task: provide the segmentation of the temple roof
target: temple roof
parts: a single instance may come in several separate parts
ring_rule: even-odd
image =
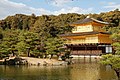
[[[107,32],[80,32],[82,33],[77,33],[65,34],[59,35],[63,37],[68,36],[79,36],[88,35],[97,34],[101,33],[99,34],[111,34]]]
[[[82,24],[90,22],[96,22],[102,24],[108,25],[110,23],[106,22],[100,21],[96,19],[92,18],[91,19],[88,15],[86,18],[81,21],[81,20],[78,21],[71,24]]]

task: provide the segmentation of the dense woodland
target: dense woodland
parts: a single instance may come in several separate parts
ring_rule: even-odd
[[[9,16],[4,19],[5,20],[0,20],[0,54],[1,58],[5,56],[9,56],[10,54],[19,55],[26,54],[30,56],[39,57],[37,56],[42,56],[42,57],[48,54],[57,54],[61,52],[62,51],[64,52],[63,48],[62,48],[64,41],[63,39],[59,38],[59,35],[62,34],[66,33],[66,34],[71,32],[72,26],[71,28],[70,24],[78,20],[81,20],[85,18],[89,15],[89,16],[102,21],[108,22],[111,24],[105,28],[108,31],[112,33],[116,32],[116,30],[119,30],[120,26],[120,12],[117,8],[116,10],[108,12],[97,14],[79,14],[75,13],[61,14],[57,16],[53,15],[47,15],[37,16],[34,14],[31,15],[17,14],[13,16]]]
[[[9,29],[19,29],[24,30],[22,29],[27,30],[32,30],[42,27],[44,27],[45,30],[46,28],[49,29],[49,33],[50,33],[53,31],[51,30],[56,31],[56,34],[60,34],[66,32],[64,31],[69,31],[69,24],[74,22],[78,20],[82,20],[83,19],[87,17],[85,16],[89,16],[88,15],[96,19],[107,22],[114,24],[110,27],[114,27],[113,26],[115,27],[119,25],[120,23],[119,24],[120,16],[120,12],[117,8],[116,10],[104,13],[96,14],[84,14],[86,15],[82,14],[72,13],[65,14],[61,14],[57,16],[53,15],[47,15],[37,16],[34,14],[28,16],[28,15],[21,14],[17,14],[13,16],[9,16],[3,20],[0,20],[0,27],[4,29],[8,28]]]

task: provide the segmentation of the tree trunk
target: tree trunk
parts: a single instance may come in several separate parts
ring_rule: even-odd
[[[118,69],[119,70],[114,69],[117,75],[118,79],[119,80],[120,80],[120,70]]]
[[[54,54],[49,54],[49,59],[52,59],[53,55]]]
[[[30,47],[27,52],[28,57],[30,57]]]
[[[15,56],[15,54],[13,50],[12,51],[13,56]]]
[[[44,58],[46,59],[47,58],[47,54],[45,54]]]

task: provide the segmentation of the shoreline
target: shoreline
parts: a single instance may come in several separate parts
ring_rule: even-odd
[[[0,64],[3,65],[23,65],[34,66],[55,66],[68,65],[68,62],[67,61],[63,61],[55,59],[47,59],[49,58],[44,59],[40,58],[26,57],[21,57],[17,58],[18,61],[15,61],[16,58],[14,57],[9,57],[11,58],[7,59],[6,58],[6,63],[4,64],[5,60],[5,59],[1,60],[0,59]],[[18,60],[18,59],[19,59],[20,60]],[[14,63],[16,64],[13,64]]]
[[[68,59],[65,61],[60,60],[56,59],[51,59],[47,58],[43,59],[45,58],[41,58],[27,57],[17,57],[19,58],[13,57],[8,57],[10,58],[6,59],[6,63],[5,64],[5,59],[1,60],[0,61],[0,65],[21,65],[36,66],[57,66],[66,65],[74,63],[72,60]],[[77,59],[78,58],[83,59],[81,58],[85,59],[85,57],[87,61],[87,59],[100,60],[101,58],[101,56],[84,56],[78,55],[80,56],[76,55],[72,55],[70,56],[74,58],[72,59]]]
[[[42,66],[40,65],[45,66],[57,66],[62,65],[66,65],[68,64],[64,61],[60,61],[56,59],[44,59],[38,58],[26,57],[22,57],[22,59],[24,59],[28,61],[28,65],[35,65]]]

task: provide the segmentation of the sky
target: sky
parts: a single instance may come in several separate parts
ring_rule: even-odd
[[[34,13],[34,14],[38,16],[43,15],[56,15],[70,13],[87,14],[92,13],[96,13],[107,12],[112,10],[119,9],[120,11],[120,0],[0,0],[0,19],[3,19],[7,17],[8,16],[14,15],[17,14],[23,14],[30,15]]]

